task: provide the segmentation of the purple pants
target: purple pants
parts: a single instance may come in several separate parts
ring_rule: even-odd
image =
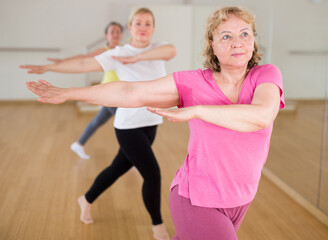
[[[250,204],[250,203],[243,206],[232,208],[214,208],[200,207],[191,205],[190,199],[178,195],[178,186],[175,186],[170,193],[170,201],[169,199],[171,215],[176,229],[176,236],[174,236],[172,240],[238,240],[236,233],[240,226]]]

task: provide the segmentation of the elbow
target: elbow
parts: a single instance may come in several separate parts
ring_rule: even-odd
[[[121,95],[123,104],[121,107],[134,108],[144,107],[145,105],[143,101],[143,97],[133,83],[124,82],[123,90]]]
[[[177,55],[177,50],[175,46],[171,44],[169,45],[169,49],[168,54],[169,52],[167,59],[165,60],[169,60],[173,58]]]
[[[80,72],[83,73],[88,72],[88,65],[87,58],[80,58],[79,61],[80,59],[79,64],[80,68]]]
[[[258,130],[265,129],[269,127],[271,125],[266,121],[259,121],[255,124]]]
[[[270,114],[265,114],[265,113],[261,116],[260,116],[256,122],[256,126],[260,129],[265,129],[271,126],[274,120]]]

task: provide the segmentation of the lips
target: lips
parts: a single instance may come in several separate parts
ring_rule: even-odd
[[[245,53],[233,53],[232,56],[235,57],[239,57],[245,55]]]

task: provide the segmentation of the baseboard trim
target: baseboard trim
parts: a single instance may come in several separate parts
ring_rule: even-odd
[[[270,170],[266,167],[264,167],[262,171],[263,175],[269,179],[271,181],[279,188],[295,201],[305,209],[309,212],[321,222],[328,227],[328,215],[327,215],[307,200],[278,177]]]

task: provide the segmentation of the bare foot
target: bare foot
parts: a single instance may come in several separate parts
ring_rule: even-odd
[[[87,202],[87,201],[84,195],[78,198],[78,200],[77,200],[81,210],[80,220],[85,224],[92,224],[94,222],[90,214],[90,212],[91,204]]]
[[[158,225],[153,225],[152,229],[153,231],[153,235],[155,239],[160,240],[170,240],[169,235],[166,229],[164,224],[163,223]]]

